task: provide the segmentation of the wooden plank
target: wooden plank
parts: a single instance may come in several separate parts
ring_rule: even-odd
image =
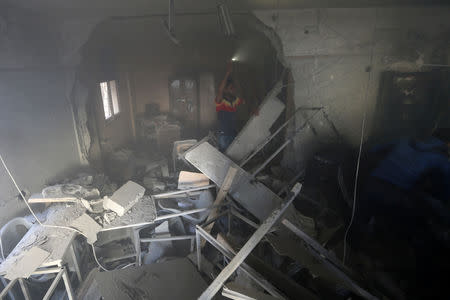
[[[50,203],[69,202],[78,202],[79,200],[78,198],[74,197],[60,197],[48,198],[44,198],[41,193],[37,193],[37,194],[30,195],[32,196],[28,199],[28,203]]]
[[[218,207],[223,201],[228,193],[229,190],[232,184],[234,178],[238,170],[235,168],[231,166],[228,170],[227,174],[216,198],[213,204],[213,208],[209,215],[208,216],[206,222],[207,222],[217,217],[219,213]],[[203,229],[209,233],[210,233],[213,226],[214,226],[214,222],[212,222]],[[203,245],[205,241],[203,241]]]
[[[242,169],[230,159],[207,142],[203,142],[185,153],[185,159],[193,165],[220,187],[223,185],[227,173],[230,167],[237,169],[232,185],[229,190],[229,194],[245,208],[262,222],[281,202],[280,198],[260,182],[255,182],[252,176]]]

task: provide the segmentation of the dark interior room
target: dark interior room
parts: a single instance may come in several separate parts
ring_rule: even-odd
[[[439,0],[301,0],[234,1],[144,0],[1,0],[0,9],[0,299],[15,300],[206,299],[343,299],[396,300],[445,299],[450,257],[450,4]]]

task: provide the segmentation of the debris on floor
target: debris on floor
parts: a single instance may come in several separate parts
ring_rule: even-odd
[[[111,210],[118,214],[119,216],[123,216],[129,209],[134,206],[145,193],[145,188],[136,183],[132,182],[133,181],[128,181],[127,183],[114,192],[112,196],[107,198],[103,201],[103,205],[105,209]]]
[[[161,153],[141,151],[134,144],[110,151],[105,155],[105,173],[85,172],[49,185],[28,199],[30,205],[45,207],[36,214],[44,226],[33,220],[34,225],[26,229],[16,247],[0,266],[0,273],[9,279],[33,276],[65,261],[77,234],[81,233],[84,247],[79,247],[87,262],[87,270],[92,270],[79,289],[80,299],[117,299],[123,297],[133,299],[208,299],[221,296],[233,299],[391,299],[405,299],[405,290],[413,290],[410,276],[401,272],[388,272],[389,268],[398,268],[413,264],[416,255],[423,256],[428,253],[416,238],[405,245],[388,239],[401,258],[393,259],[379,251],[380,245],[372,239],[373,232],[388,237],[382,222],[390,217],[372,216],[365,228],[359,227],[350,232],[351,240],[346,242],[346,227],[351,217],[353,202],[351,198],[353,166],[349,161],[352,151],[341,144],[316,152],[301,171],[283,167],[277,156],[282,137],[271,139],[279,132],[271,129],[286,106],[276,97],[280,87],[276,86],[260,107],[260,115],[252,117],[225,153],[220,152],[211,134],[198,142],[194,139],[180,140],[180,126],[166,115],[146,116],[138,120],[140,133],[148,143],[156,143]],[[420,234],[421,238],[437,245],[436,240],[448,245],[445,226],[435,220],[427,225],[431,235]],[[76,263],[78,255],[72,250],[69,271],[75,271],[80,279],[82,273]],[[344,260],[349,250],[353,251],[347,264]],[[442,207],[432,198],[429,202]],[[421,264],[418,268],[429,269]]]

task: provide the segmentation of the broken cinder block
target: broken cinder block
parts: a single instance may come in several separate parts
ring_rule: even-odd
[[[138,184],[132,181],[129,181],[121,187],[116,191],[115,191],[111,197],[105,198],[103,204],[104,208],[116,212],[119,216],[123,216],[129,209],[137,203],[139,199],[143,196],[145,192],[145,188]]]

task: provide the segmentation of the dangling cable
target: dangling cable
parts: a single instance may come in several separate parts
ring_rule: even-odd
[[[355,174],[355,179],[353,195],[353,202],[352,213],[351,217],[350,222],[346,230],[344,237],[343,262],[344,267],[345,265],[346,256],[347,248],[347,237],[354,220],[356,210],[357,192],[360,163],[361,158],[365,127],[366,115],[366,110],[364,106],[364,110],[362,122],[361,127],[361,133],[357,163]],[[373,58],[375,43],[375,31],[377,23],[377,10],[375,10],[375,16],[373,32],[373,37],[371,51],[370,56],[369,65],[372,69]],[[364,101],[364,105],[367,103],[368,94],[370,86],[372,72],[371,68],[367,71],[369,72],[367,84],[365,92]]]
[[[72,227],[65,226],[53,225],[43,224],[38,218],[30,206],[25,197],[22,191],[19,187],[17,183],[6,164],[1,154],[0,153],[0,158],[1,162],[7,173],[13,183],[19,194],[25,203],[28,209],[33,216],[36,220],[38,224],[44,227],[67,229],[74,231],[86,237],[87,239],[87,236],[80,231]]]

